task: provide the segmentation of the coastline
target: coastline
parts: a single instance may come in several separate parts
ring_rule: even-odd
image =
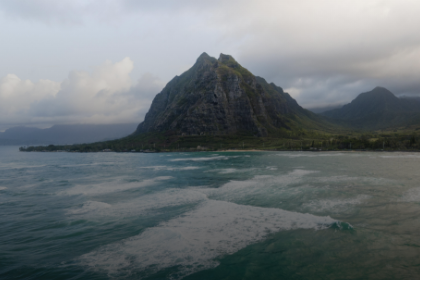
[[[417,150],[290,150],[268,149],[264,150],[258,149],[249,149],[251,150],[243,149],[238,150],[236,149],[230,149],[226,150],[184,150],[174,151],[176,150],[170,151],[67,151],[63,150],[47,151],[48,150],[42,151],[34,150],[32,151],[20,150],[20,152],[44,152],[57,153],[61,152],[72,153],[103,153],[101,152],[108,153],[179,153],[184,152],[182,153],[189,152],[310,152],[314,153],[327,152],[345,152],[349,153],[360,152],[399,152],[418,153],[421,151]]]
[[[420,151],[414,150],[260,150],[255,149],[251,150],[216,150],[219,152],[265,152],[274,151],[278,152],[282,151],[286,152],[290,151],[291,152],[413,152],[411,153],[416,152],[420,153]]]

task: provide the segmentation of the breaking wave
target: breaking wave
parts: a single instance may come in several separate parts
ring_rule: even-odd
[[[220,256],[234,253],[247,246],[263,239],[270,233],[299,228],[321,230],[341,223],[328,216],[324,217],[270,208],[264,208],[241,205],[228,202],[212,200],[206,200],[197,207],[181,216],[147,229],[139,235],[114,243],[107,245],[80,257],[80,263],[93,269],[107,272],[111,278],[123,278],[130,275],[133,270],[144,272],[145,276],[165,268],[178,267],[177,273],[173,273],[172,278],[181,278],[200,270],[216,267],[218,263],[215,259]]]
[[[168,176],[161,176],[153,178],[144,180],[140,182],[121,182],[117,181],[100,183],[101,184],[85,185],[77,185],[71,188],[61,192],[61,194],[74,195],[78,194],[93,195],[103,194],[122,191],[144,187],[149,186],[156,184],[161,181],[172,179],[174,177]]]
[[[214,156],[212,157],[199,157],[185,158],[181,158],[171,159],[168,161],[174,161],[172,162],[181,161],[205,161],[222,160],[227,160],[230,158],[226,156]]]

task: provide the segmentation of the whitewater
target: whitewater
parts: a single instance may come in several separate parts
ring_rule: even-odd
[[[0,279],[419,279],[420,203],[420,153],[380,152],[253,152],[131,153],[57,153],[21,152],[14,146],[0,146]]]

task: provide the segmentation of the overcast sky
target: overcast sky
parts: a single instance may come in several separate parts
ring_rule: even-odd
[[[0,0],[0,131],[19,125],[48,127],[54,124],[89,123],[114,123],[141,122],[153,98],[175,75],[179,75],[192,66],[199,55],[204,52],[217,58],[220,53],[229,54],[251,72],[282,87],[306,109],[348,103],[359,94],[382,85],[397,95],[420,95],[420,0],[378,1],[339,0],[217,1],[156,1],[123,0],[119,1]]]

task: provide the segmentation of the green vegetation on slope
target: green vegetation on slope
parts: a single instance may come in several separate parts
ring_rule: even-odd
[[[218,60],[203,53],[189,70],[171,80],[161,92],[156,96],[144,121],[139,125],[136,134],[142,134],[156,132],[181,136],[218,135],[231,135],[246,134],[250,136],[285,137],[292,131],[303,130],[321,130],[332,133],[340,131],[341,127],[325,118],[302,108],[291,96],[273,83],[267,83],[265,79],[255,76],[249,71],[238,63],[232,56],[221,54]]]
[[[377,131],[370,133],[363,133],[349,131],[347,134],[331,134],[320,131],[291,131],[288,136],[280,137],[253,137],[245,135],[227,136],[179,136],[167,135],[159,133],[151,133],[131,136],[117,140],[97,143],[59,146],[60,145],[39,146],[21,147],[20,151],[42,151],[97,152],[105,150],[110,150],[116,152],[122,152],[161,151],[165,152],[178,151],[211,151],[235,149],[252,150],[250,149],[267,150],[354,150],[420,151],[420,141],[419,126],[416,128],[403,128],[390,131]]]

